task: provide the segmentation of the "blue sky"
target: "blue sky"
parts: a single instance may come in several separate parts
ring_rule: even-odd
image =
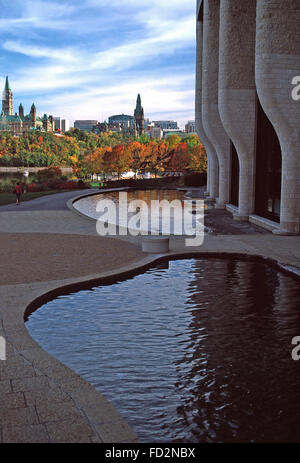
[[[0,86],[4,86],[5,75],[8,74],[14,97],[14,112],[22,101],[26,114],[32,103],[36,102],[38,115],[46,113],[67,118],[72,124],[75,119],[90,119],[105,120],[110,115],[122,113],[133,114],[137,93],[141,94],[145,115],[152,120],[163,119],[177,119],[182,127],[186,121],[194,118],[195,56],[195,0],[62,0],[58,1],[44,0],[0,0],[1,13],[0,24],[1,51],[0,60]]]

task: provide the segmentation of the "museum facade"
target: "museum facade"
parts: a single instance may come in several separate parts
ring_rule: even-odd
[[[225,208],[231,212],[235,220],[250,221],[283,235],[300,235],[300,31],[300,0],[246,0],[197,0],[196,110],[196,130],[206,149],[208,160],[207,198],[217,208]]]

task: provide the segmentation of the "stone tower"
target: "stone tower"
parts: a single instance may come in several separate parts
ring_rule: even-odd
[[[19,107],[19,116],[23,121],[24,117],[24,109],[22,104],[20,104]]]
[[[144,110],[141,104],[141,99],[140,94],[138,94],[136,106],[134,113],[134,117],[136,125],[138,135],[140,136],[141,135],[144,133],[144,122],[145,124],[144,115]]]
[[[13,115],[13,95],[9,84],[8,77],[7,75],[5,85],[3,92],[2,103],[2,111],[4,115]]]
[[[31,107],[30,114],[31,119],[32,127],[36,127],[36,108],[34,104],[34,102]]]

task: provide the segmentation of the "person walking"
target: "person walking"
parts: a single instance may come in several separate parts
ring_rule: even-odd
[[[16,205],[20,205],[20,200],[22,193],[22,187],[20,183],[21,182],[17,182],[16,186],[15,184],[14,192],[16,195]]]

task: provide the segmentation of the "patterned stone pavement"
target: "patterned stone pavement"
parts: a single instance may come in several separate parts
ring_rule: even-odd
[[[61,194],[54,208],[55,198],[48,197],[51,207],[42,202],[39,206],[33,201],[26,206],[26,210],[4,207],[0,209],[0,336],[6,340],[6,360],[0,360],[0,442],[114,442],[138,443],[138,437],[110,403],[87,382],[48,354],[29,336],[24,323],[24,311],[36,298],[41,304],[44,293],[58,294],[59,288],[66,287],[76,289],[82,283],[136,270],[150,264],[162,256],[144,254],[141,250],[141,239],[132,237],[106,238],[97,236],[95,222],[68,209],[65,205],[72,195]],[[231,235],[206,235],[203,246],[186,248],[184,238],[171,236],[169,256],[208,253],[247,254],[269,258],[287,266],[300,268],[300,237],[288,237],[276,236],[269,233],[255,233],[251,232]]]

